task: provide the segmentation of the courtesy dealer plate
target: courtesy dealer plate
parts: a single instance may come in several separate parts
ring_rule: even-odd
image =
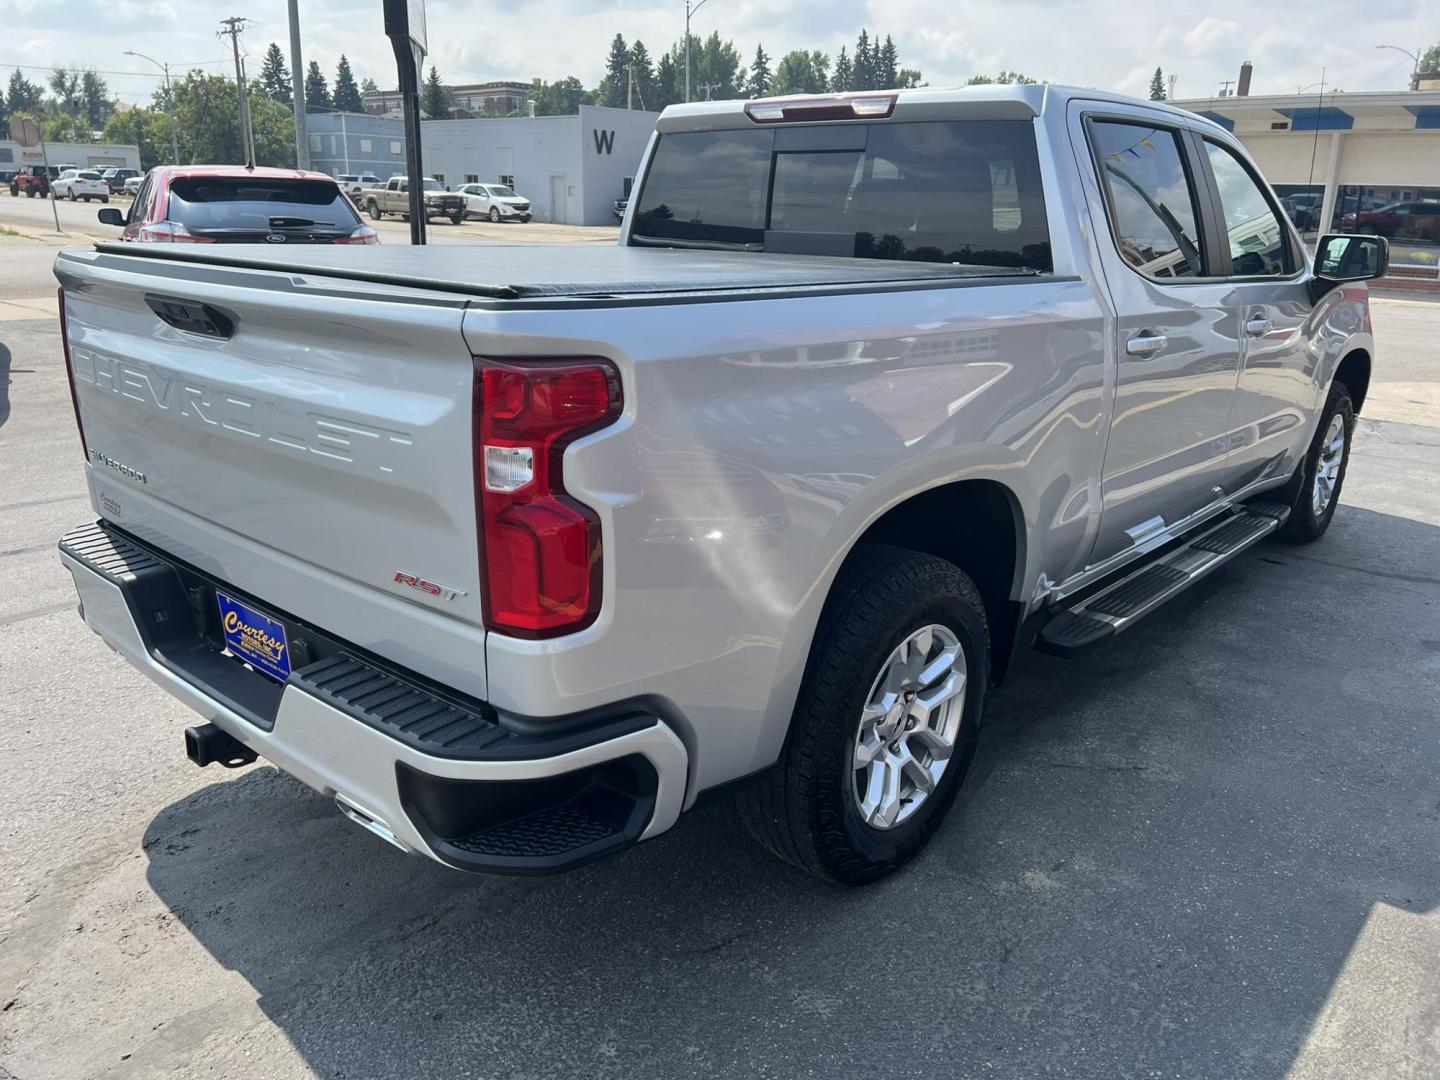
[[[260,671],[281,682],[287,681],[291,668],[288,642],[283,624],[255,608],[233,598],[217,589],[215,594],[220,615],[222,633],[228,650]]]

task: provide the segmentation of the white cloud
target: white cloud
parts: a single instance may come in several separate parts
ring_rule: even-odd
[[[1237,23],[1212,17],[1206,18],[1183,35],[1184,46],[1191,52],[1200,56],[1208,56],[1225,49],[1233,50],[1234,45],[1240,37],[1240,27]]]

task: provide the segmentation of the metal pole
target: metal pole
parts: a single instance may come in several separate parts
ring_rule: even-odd
[[[340,111],[339,116],[341,128],[344,166],[343,171],[347,174],[351,173],[348,145],[348,136],[346,122],[346,114]]]
[[[310,169],[306,127],[306,114],[299,20],[298,0],[288,0],[291,65],[292,69],[292,110],[294,118],[296,154],[296,168],[301,169]]]
[[[685,42],[685,54],[684,58],[685,74],[685,88],[684,99],[687,104],[690,100],[690,83],[691,79],[690,56],[690,23],[691,11],[690,0],[686,0],[686,12],[684,38]]]
[[[179,165],[178,142],[175,106],[169,72],[168,62],[163,63],[147,55],[126,49],[125,54],[145,60],[160,68],[164,74],[165,89],[167,104],[167,109],[171,122],[172,157],[174,164]]]
[[[55,230],[57,234],[62,232],[58,218],[58,212],[54,190],[53,180],[50,176],[48,157],[48,153],[43,136],[43,131],[40,127],[38,119],[36,123],[37,132],[41,132],[39,136],[39,142],[42,153],[42,167],[45,178],[55,224]]]

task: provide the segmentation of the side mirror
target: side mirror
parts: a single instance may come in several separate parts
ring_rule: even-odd
[[[1388,272],[1389,254],[1389,242],[1385,237],[1374,235],[1344,235],[1332,234],[1321,237],[1317,245],[1314,266],[1314,276],[1328,282],[1341,282],[1373,279],[1384,276]]]
[[[120,209],[113,207],[104,207],[98,211],[98,219],[101,223],[114,226],[122,226],[125,224],[124,215]]]

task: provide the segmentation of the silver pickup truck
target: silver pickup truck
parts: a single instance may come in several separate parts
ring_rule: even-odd
[[[361,188],[351,193],[355,201],[373,220],[381,220],[386,214],[397,215],[408,221],[410,210],[409,185],[408,178],[402,175],[389,177],[383,187]],[[453,224],[462,224],[466,211],[465,196],[448,192],[439,181],[427,177],[423,182],[424,189],[423,198],[427,220],[437,217],[447,218]]]
[[[58,256],[66,350],[96,516],[60,541],[89,625],[121,655],[204,718],[185,737],[193,761],[240,765],[262,756],[335,800],[343,813],[396,846],[465,870],[535,873],[572,867],[666,832],[696,800],[734,790],[752,832],[780,857],[839,883],[866,883],[907,862],[936,830],[967,774],[988,690],[1025,648],[1080,657],[1267,535],[1302,543],[1322,536],[1334,515],[1374,356],[1365,280],[1386,270],[1384,238],[1324,236],[1312,258],[1240,145],[1223,129],[1174,107],[1053,86],[988,87],[673,106],[660,117],[616,247],[99,248]]]

